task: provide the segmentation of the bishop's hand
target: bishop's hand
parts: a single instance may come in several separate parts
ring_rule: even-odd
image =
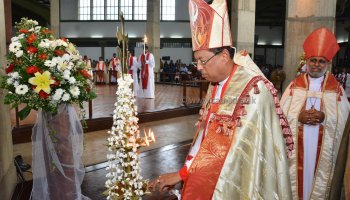
[[[149,190],[152,191],[158,190],[162,192],[163,191],[170,190],[178,183],[182,180],[178,172],[176,172],[172,173],[164,174],[149,182],[148,187]]]

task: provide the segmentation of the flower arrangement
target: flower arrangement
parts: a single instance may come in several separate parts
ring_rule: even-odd
[[[108,155],[107,153],[108,165],[109,166],[105,169],[109,171],[106,176],[107,180],[105,184],[107,188],[106,194],[108,199],[138,199],[146,193],[147,189],[147,181],[143,180],[140,174],[139,161],[138,148],[144,145],[148,141],[146,135],[146,141],[140,137],[137,114],[134,95],[132,89],[133,80],[130,74],[124,74],[124,76],[118,79],[117,102],[115,103],[116,109],[114,110],[113,121],[113,125],[110,131],[108,131],[109,136],[108,140]]]
[[[58,106],[63,103],[71,104],[76,103],[83,109],[83,102],[96,97],[92,87],[91,77],[84,67],[86,67],[76,47],[66,39],[56,39],[48,28],[39,26],[37,21],[24,18],[22,18],[20,22],[16,23],[17,35],[11,39],[7,56],[7,61],[10,63],[6,69],[6,75],[1,77],[0,83],[0,87],[9,91],[5,96],[4,103],[16,107],[20,104],[26,104],[26,107],[19,112],[19,116],[22,120],[30,113],[31,109],[37,110],[41,108],[45,111],[53,113],[57,113]]]

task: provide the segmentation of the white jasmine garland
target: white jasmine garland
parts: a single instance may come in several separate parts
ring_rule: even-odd
[[[124,199],[129,199],[140,198],[147,191],[142,187],[145,183],[145,182],[140,175],[139,170],[139,156],[137,150],[140,141],[138,127],[138,118],[136,117],[135,102],[134,96],[131,89],[131,84],[133,80],[129,74],[124,76],[124,79],[119,77],[118,82],[119,87],[116,93],[118,95],[117,102],[113,105],[117,106],[113,112],[113,125],[108,133],[109,133],[109,138],[107,139],[108,145],[108,155],[107,153],[108,165],[107,170],[109,171],[105,185],[107,187],[109,195],[106,199],[115,199],[118,197]],[[124,170],[126,166],[131,171]]]

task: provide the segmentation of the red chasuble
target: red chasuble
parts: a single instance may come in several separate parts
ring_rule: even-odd
[[[142,89],[147,89],[148,83],[149,72],[148,71],[148,64],[145,64],[147,63],[145,62],[149,60],[149,57],[150,53],[147,53],[146,56],[146,60],[145,60],[145,55],[143,54],[142,53],[141,60],[142,65],[141,68],[141,77],[142,85]]]

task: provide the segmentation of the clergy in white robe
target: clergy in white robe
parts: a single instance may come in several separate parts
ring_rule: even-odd
[[[107,74],[106,76],[107,72],[107,71],[105,62],[104,62],[102,57],[99,57],[99,59],[98,63],[97,63],[95,68],[96,68],[97,77],[95,81],[97,82],[95,83],[103,83],[103,84],[107,82]]]
[[[151,99],[155,98],[155,86],[154,71],[155,63],[154,56],[153,54],[149,52],[147,45],[145,48],[145,54],[141,54],[139,60],[139,64],[138,64],[141,69],[140,74],[140,87],[138,95],[138,97],[143,98],[147,98]]]
[[[93,73],[90,59],[85,55],[84,54],[83,61],[86,67],[85,68],[91,77],[93,78]]]
[[[330,65],[333,57],[339,49],[337,42],[332,32],[325,28],[321,28],[316,30],[308,36],[304,43],[304,49],[306,56],[307,73],[299,76],[288,86],[281,99],[281,105],[284,113],[287,117],[293,136],[296,151],[294,151],[291,158],[289,167],[293,197],[295,200],[299,199],[308,200],[329,199],[330,190],[333,176],[336,168],[335,163],[337,159],[339,149],[347,119],[350,111],[350,106],[345,93],[341,85],[327,69]]]
[[[116,55],[116,53],[113,53],[113,57],[110,59],[109,63],[110,83],[116,83],[117,77],[118,79],[118,74],[122,72],[121,71],[120,61]]]
[[[292,136],[287,121],[280,107],[277,91],[265,77],[249,56],[246,51],[234,54],[228,17],[226,1],[214,0],[211,5],[201,0],[190,0],[190,21],[192,33],[192,43],[195,60],[194,64],[201,73],[203,78],[211,82],[200,112],[200,118],[196,124],[197,128],[193,142],[185,164],[178,172],[163,174],[149,184],[150,188],[166,189],[181,181],[185,182],[181,194],[181,200],[201,200],[216,199],[220,200],[259,199],[271,200],[276,199],[291,200],[290,178],[289,180],[287,152],[289,156],[293,150]]]

